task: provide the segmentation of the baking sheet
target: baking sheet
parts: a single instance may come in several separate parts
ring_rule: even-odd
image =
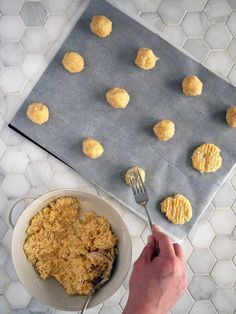
[[[127,169],[136,165],[143,167],[146,172],[146,182],[150,197],[149,208],[152,219],[178,241],[182,241],[203,212],[235,163],[236,151],[236,134],[234,129],[227,126],[225,122],[225,110],[236,101],[236,89],[232,86],[187,56],[147,29],[104,1],[92,1],[44,73],[15,116],[10,126],[63,161],[81,174],[85,178],[101,187],[142,215],[144,211],[134,201],[131,189],[124,182],[124,174]],[[205,142],[212,142],[222,149],[223,167],[214,174],[201,175],[191,167],[191,156],[195,147]],[[190,222],[180,226],[171,224],[160,212],[159,206],[164,197],[179,193],[183,194],[191,201],[193,208],[193,216]],[[105,91],[114,86],[119,86],[127,89],[132,98],[126,110],[115,110],[105,102]],[[133,62],[139,47],[151,47],[160,58],[155,69],[150,71],[141,71]],[[27,106],[32,102],[42,102],[48,105],[50,112],[50,121],[42,126],[33,125],[26,117]],[[66,72],[60,64],[66,51],[78,51],[85,57],[85,70],[79,74],[72,75]],[[113,32],[108,38],[100,39],[90,32],[89,24],[93,15],[107,15],[113,22]],[[169,142],[159,142],[152,133],[153,124],[162,119],[170,119],[176,123],[176,135]],[[185,97],[181,91],[181,81],[187,75],[198,75],[204,84],[203,93],[200,97]],[[81,151],[81,142],[86,137],[96,137],[104,146],[105,152],[99,160],[91,160],[85,157]]]

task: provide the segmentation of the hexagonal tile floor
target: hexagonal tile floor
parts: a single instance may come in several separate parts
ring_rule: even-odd
[[[66,166],[22,138],[7,128],[5,123],[14,115],[27,92],[34,84],[40,74],[47,65],[56,46],[60,41],[60,36],[67,27],[71,27],[80,8],[86,0],[0,0],[0,310],[0,314],[15,313],[51,313],[58,314],[66,313],[51,309],[32,298],[19,281],[13,265],[10,253],[12,230],[8,228],[6,220],[6,208],[13,199],[28,194],[39,195],[60,187],[80,187],[109,199],[123,217],[131,233],[133,249],[132,264],[138,256],[146,243],[149,231],[145,222],[116,201],[108,197],[106,193],[96,188]],[[178,314],[208,314],[221,313],[234,314],[236,309],[236,174],[235,170],[223,185],[194,229],[183,244],[189,285],[188,290],[170,312]],[[183,49],[212,70],[236,85],[236,0],[108,0],[112,3],[117,4],[126,11],[139,16],[152,26],[153,31],[162,35],[174,45]],[[128,297],[128,284],[131,271],[119,290],[107,302],[87,311],[88,314],[103,313],[121,314]],[[25,201],[16,206],[12,219],[14,223],[29,202]]]

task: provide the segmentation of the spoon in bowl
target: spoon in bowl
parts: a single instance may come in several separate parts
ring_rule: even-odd
[[[102,286],[110,279],[113,268],[114,263],[115,259],[115,257],[113,256],[108,265],[108,266],[104,272],[98,277],[94,283],[94,286],[90,293],[88,295],[85,301],[81,311],[81,314],[85,313],[85,312],[90,301],[92,297],[96,290],[100,289],[101,287]]]

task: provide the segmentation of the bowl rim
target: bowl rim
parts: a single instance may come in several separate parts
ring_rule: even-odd
[[[23,285],[28,293],[37,300],[44,304],[57,310],[68,311],[79,311],[82,309],[76,309],[78,310],[73,309],[63,308],[59,306],[53,305],[53,306],[47,303],[43,300],[39,296],[32,294],[22,275],[18,273],[17,264],[17,259],[15,255],[16,238],[14,237],[16,236],[14,231],[17,226],[19,221],[24,218],[24,213],[29,212],[36,203],[44,201],[52,196],[55,199],[63,197],[63,193],[69,193],[67,192],[76,193],[82,193],[87,196],[93,198],[98,199],[103,202],[106,203],[119,218],[123,225],[123,227],[128,236],[126,239],[126,244],[128,247],[127,253],[129,254],[128,259],[128,263],[126,263],[126,269],[122,276],[118,281],[117,289],[114,291],[110,290],[110,293],[108,292],[105,299],[98,303],[87,307],[92,308],[104,302],[112,296],[121,287],[123,283],[126,278],[131,266],[132,258],[132,245],[131,236],[126,224],[119,213],[109,201],[109,199],[106,199],[97,194],[93,194],[85,189],[79,188],[59,188],[61,189],[56,189],[44,194],[40,195],[35,195],[35,199],[29,204],[25,208],[18,218],[14,226],[13,231],[11,243],[11,249],[12,257],[14,268],[20,281]],[[39,208],[34,215],[39,212],[43,208]],[[68,194],[64,196],[70,196]],[[38,204],[37,207],[41,207]],[[35,269],[33,270],[37,273]],[[21,231],[25,232],[26,230]]]

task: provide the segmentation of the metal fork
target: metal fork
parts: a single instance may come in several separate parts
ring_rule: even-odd
[[[148,200],[149,200],[147,191],[141,176],[139,171],[137,168],[137,171],[134,171],[133,174],[130,179],[133,192],[136,203],[142,206],[145,210],[145,211],[147,218],[148,225],[150,229],[150,230],[152,234],[152,221],[148,211],[147,206]]]

